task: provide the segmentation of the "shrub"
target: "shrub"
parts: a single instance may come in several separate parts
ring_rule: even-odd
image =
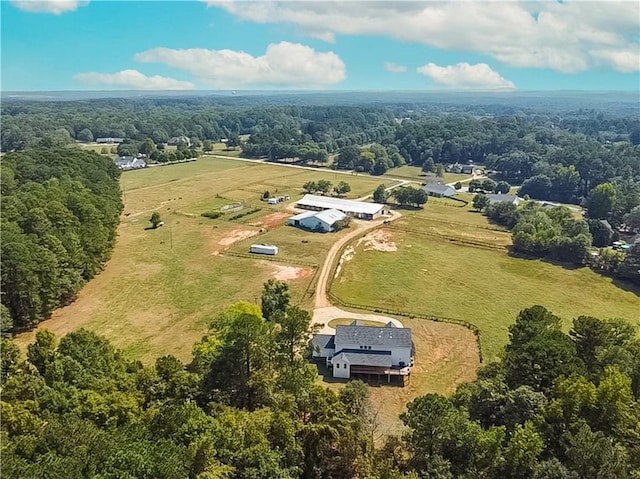
[[[222,216],[224,214],[218,211],[208,211],[201,214],[202,217],[206,217],[212,219],[216,219]]]

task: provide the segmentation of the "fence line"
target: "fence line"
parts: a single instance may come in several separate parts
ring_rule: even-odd
[[[477,326],[465,320],[454,318],[445,317],[421,313],[401,311],[383,307],[371,305],[366,305],[347,302],[342,300],[329,290],[326,292],[332,303],[348,308],[374,312],[383,314],[403,317],[407,317],[411,319],[416,318],[439,322],[454,324],[465,327],[471,331],[475,336],[479,354],[480,362],[483,362],[483,357],[481,343],[481,331]]]
[[[318,264],[301,260],[291,259],[268,255],[258,255],[254,254],[237,252],[233,251],[226,251],[219,254],[226,256],[230,256],[246,258],[251,259],[257,259],[275,262],[294,264],[309,267],[316,269],[318,268]]]
[[[340,263],[345,250],[358,239],[378,229],[385,228],[403,230],[389,224],[383,224],[366,231],[362,235],[343,245],[338,252],[336,256],[338,259],[332,266],[330,274],[327,280],[326,293],[331,302],[344,307],[361,310],[404,317],[425,319],[437,322],[456,324],[471,330],[475,337],[478,349],[480,362],[483,362],[483,356],[481,344],[481,332],[479,328],[468,321],[456,318],[452,318],[433,315],[395,310],[379,306],[358,304],[344,301],[335,295],[332,291],[333,282],[335,278],[336,271]]]
[[[445,239],[451,243],[463,246],[482,248],[490,250],[503,251],[508,250],[508,246],[501,246],[488,243],[457,238],[436,233],[432,233],[411,228],[402,227],[393,225],[385,225],[389,229],[412,233],[430,237]]]

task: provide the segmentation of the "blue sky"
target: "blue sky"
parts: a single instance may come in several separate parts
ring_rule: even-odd
[[[181,89],[186,90],[306,89],[349,90],[640,90],[640,4],[636,2],[492,2],[362,2],[353,0],[316,2],[300,0],[287,2],[197,1],[1,0],[1,78],[3,91],[140,89],[145,90]]]

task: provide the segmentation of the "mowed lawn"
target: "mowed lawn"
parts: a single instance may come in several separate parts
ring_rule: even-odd
[[[532,260],[513,257],[504,250],[470,246],[451,242],[473,228],[460,226],[460,234],[448,233],[449,239],[400,230],[389,230],[391,241],[396,242],[397,251],[385,252],[374,250],[365,251],[365,243],[357,247],[353,259],[344,264],[339,277],[333,282],[332,291],[344,301],[411,312],[461,319],[471,322],[481,328],[481,345],[485,361],[495,359],[508,339],[508,326],[514,322],[519,310],[539,303],[563,318],[565,328],[569,330],[572,319],[580,315],[590,315],[602,318],[622,318],[636,323],[640,322],[640,289],[628,285],[618,286],[609,278],[597,274],[586,268],[567,268],[540,260]],[[426,214],[413,218],[413,222],[423,221],[422,227],[428,228]]]
[[[269,205],[250,189],[261,192],[264,186],[277,185],[300,196],[305,181],[325,178],[333,181],[334,174],[232,160],[205,158],[195,162],[124,172],[121,178],[125,206],[114,251],[104,270],[82,289],[74,303],[55,312],[53,318],[40,324],[60,336],[83,326],[104,335],[131,357],[148,362],[168,353],[185,360],[190,358],[192,345],[206,333],[208,323],[233,302],[244,300],[259,303],[263,283],[271,278],[281,278],[290,284],[293,303],[309,306],[316,269],[286,260],[321,263],[336,237],[305,232],[285,225],[293,199],[286,204]],[[246,252],[251,241],[282,243],[283,254],[277,263],[258,256],[254,259],[225,255],[228,250]],[[232,221],[225,217],[216,220],[200,217],[200,213],[225,204],[245,200],[247,210],[255,205],[261,208],[257,213]],[[348,180],[352,186],[351,196],[369,194],[380,181],[365,177],[353,177]],[[159,211],[165,225],[155,230],[147,229],[152,211]],[[34,332],[18,336],[17,341],[23,346],[34,340]],[[266,229],[264,240],[258,234]]]
[[[434,181],[441,180],[432,174],[427,174],[422,171],[421,167],[408,165],[405,165],[400,167],[389,169],[385,175],[394,178],[402,178],[421,182]],[[470,180],[473,176],[469,174],[446,173],[442,179],[446,184],[461,181]]]

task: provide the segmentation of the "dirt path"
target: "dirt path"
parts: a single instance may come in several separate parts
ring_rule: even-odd
[[[315,305],[313,315],[313,324],[324,324],[323,332],[333,332],[332,328],[326,326],[330,320],[338,318],[369,319],[376,321],[389,322],[398,322],[400,327],[403,327],[400,322],[392,318],[370,314],[351,313],[331,305],[327,295],[327,286],[330,279],[329,277],[333,269],[333,265],[337,259],[337,255],[343,246],[364,233],[390,221],[393,221],[402,216],[400,212],[395,211],[391,213],[391,217],[384,217],[371,221],[353,221],[352,224],[357,224],[356,228],[334,243],[327,254],[318,278],[315,293]]]
[[[385,324],[391,322],[399,328],[404,328],[403,324],[397,319],[381,315],[366,313],[357,313],[346,311],[334,306],[330,306],[322,308],[315,308],[313,316],[313,324],[324,324],[323,328],[319,330],[319,333],[324,334],[335,334],[335,329],[327,325],[331,320],[339,318],[359,320],[376,321]]]

